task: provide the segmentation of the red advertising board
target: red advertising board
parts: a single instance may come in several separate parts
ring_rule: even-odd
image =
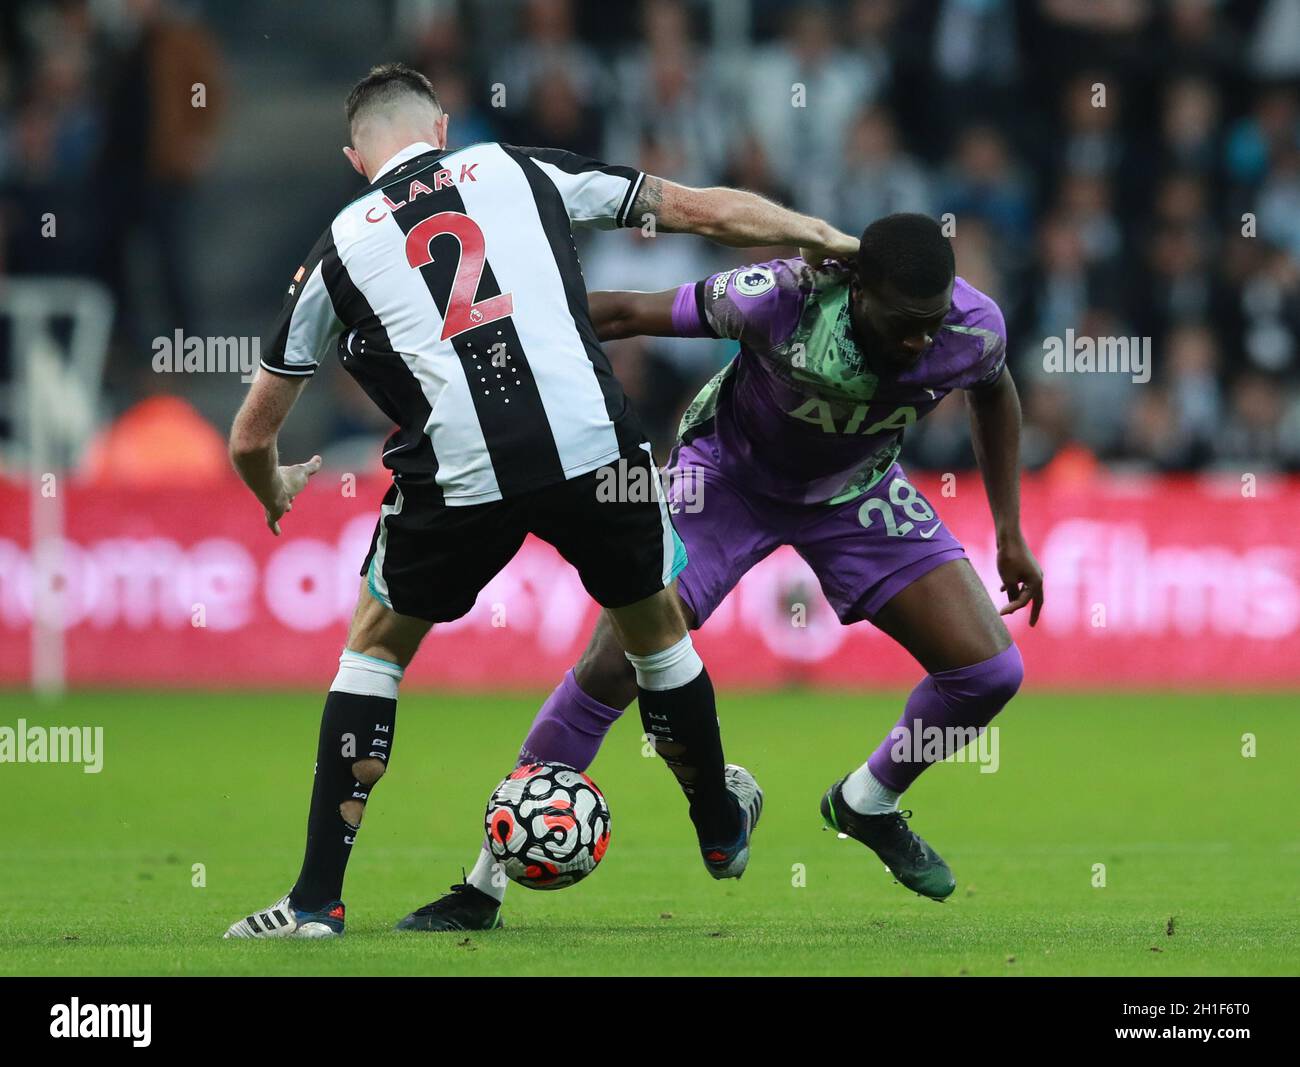
[[[136,491],[75,486],[64,488],[64,538],[41,546],[56,560],[50,597],[36,596],[29,530],[31,503],[27,488],[0,484],[0,685],[23,685],[29,679],[34,605],[53,604],[51,619],[64,632],[66,672],[71,685],[247,686],[322,685],[331,677],[358,589],[358,576],[385,484],[376,478],[352,484],[325,472],[312,483],[275,539],[263,526],[260,508],[234,480],[199,489]],[[1024,612],[1009,621],[1024,655],[1031,684],[1050,686],[1300,686],[1300,484],[1246,480],[1106,479],[1065,489],[1027,479],[1023,493],[1024,529],[1046,573],[1046,607],[1039,627],[1029,630]],[[869,625],[840,627],[802,559],[781,549],[749,573],[699,634],[698,645],[718,684],[752,687],[799,683],[862,687],[910,685],[919,671],[909,657]],[[571,569],[544,543],[530,540],[462,620],[435,628],[407,676],[408,686],[545,687],[560,678],[584,646],[597,612]],[[977,475],[962,475],[956,482],[915,478],[964,546],[987,585],[996,592],[992,530]]]

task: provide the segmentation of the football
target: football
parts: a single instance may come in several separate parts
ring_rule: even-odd
[[[512,771],[495,789],[486,807],[485,827],[490,850],[510,880],[529,888],[549,890],[571,886],[592,873],[606,852],[610,839],[610,813],[604,795],[589,776],[565,764],[540,762],[524,764]]]

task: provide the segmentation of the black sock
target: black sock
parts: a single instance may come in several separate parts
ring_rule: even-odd
[[[639,709],[645,731],[655,739],[656,750],[676,776],[689,802],[691,818],[702,844],[728,844],[738,836],[742,828],[740,810],[725,786],[723,752],[712,684],[706,671],[702,669],[693,680],[675,689],[649,690],[639,686]]]
[[[389,698],[330,690],[325,703],[318,742],[317,761],[308,820],[306,848],[301,872],[290,896],[295,907],[313,911],[341,898],[344,874],[358,827],[347,822],[340,812],[340,806],[352,799],[365,803],[373,786],[360,783],[353,772],[355,762],[371,758],[387,763],[393,737],[397,700]]]

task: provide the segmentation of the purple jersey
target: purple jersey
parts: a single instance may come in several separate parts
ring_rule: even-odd
[[[950,390],[990,384],[1003,372],[1006,338],[1003,317],[994,301],[957,277],[952,308],[932,345],[907,371],[884,378],[871,373],[851,333],[849,311],[849,269],[834,263],[816,268],[795,257],[722,272],[678,289],[672,312],[674,332],[681,336],[712,336],[740,341],[739,354],[705,386],[690,405],[680,426],[680,439],[710,453],[720,473],[766,495],[798,503],[842,503],[870,489],[894,463],[906,428],[931,411]]]

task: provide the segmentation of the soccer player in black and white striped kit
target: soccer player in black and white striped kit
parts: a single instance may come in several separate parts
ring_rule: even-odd
[[[344,653],[323,709],[303,866],[294,887],[274,904],[231,925],[226,937],[333,937],[344,932],[343,878],[366,802],[391,757],[399,680],[431,624],[460,618],[531,533],[548,541],[576,568],[588,592],[605,610],[636,672],[642,721],[684,789],[706,866],[717,879],[740,876],[763,796],[747,770],[724,762],[711,682],[694,649],[673,590],[686,558],[658,484],[650,449],[592,329],[572,228],[639,225],[652,214],[657,231],[699,234],[732,246],[798,245],[823,258],[852,256],[859,242],[822,223],[740,190],[686,188],[627,167],[609,166],[562,151],[486,143],[447,148],[448,121],[427,78],[399,64],[373,68],[346,101],[352,144],[344,153],[370,185],[337,215],[295,275],[263,353],[262,366],[231,428],[230,451],[235,467],[260,502],[273,533],[322,461],[280,466],[277,435],[303,387],[330,349],[396,427],[382,454],[394,480],[381,507]],[[598,498],[597,481],[614,467],[622,485],[651,484],[650,498],[610,501]]]

